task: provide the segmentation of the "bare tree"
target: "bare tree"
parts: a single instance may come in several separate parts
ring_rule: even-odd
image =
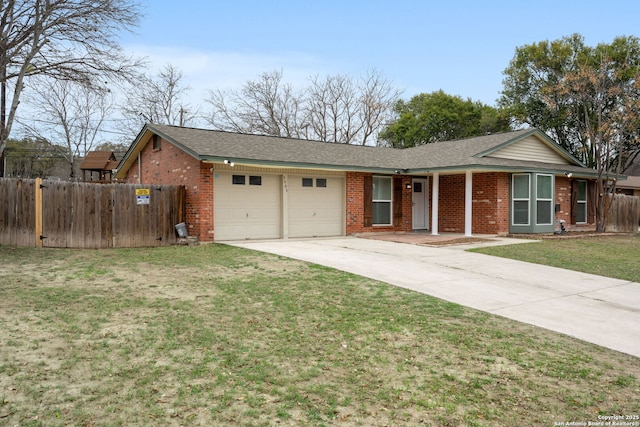
[[[90,85],[68,81],[60,80],[43,79],[41,83],[35,86],[34,94],[30,96],[34,110],[34,118],[28,121],[20,121],[30,137],[49,142],[67,162],[69,166],[69,178],[75,178],[74,164],[77,158],[84,156],[100,142],[99,137],[106,119],[113,109],[113,99],[109,91],[94,84]]]
[[[126,102],[121,108],[127,118],[131,133],[135,135],[145,123],[153,123],[186,126],[196,118],[197,111],[183,101],[184,97],[189,93],[190,87],[183,84],[184,76],[182,72],[169,63],[154,76],[148,75],[139,77],[129,90]]]
[[[337,75],[335,76],[327,76],[324,80],[314,77],[310,79],[311,83],[307,90],[306,109],[306,119],[313,130],[315,138],[329,142],[350,143],[364,123],[356,119],[358,111],[358,93],[354,82],[346,76]]]
[[[361,96],[359,104],[360,108],[360,120],[363,124],[361,131],[361,136],[362,145],[365,145],[373,138],[377,139],[377,135],[382,128],[386,125],[392,116],[392,110],[402,93],[394,87],[391,81],[387,79],[377,71],[375,70],[369,72],[362,81],[361,92]]]
[[[301,137],[301,105],[303,101],[301,94],[296,92],[292,85],[283,83],[282,78],[282,71],[264,72],[257,80],[247,81],[239,91],[211,91],[208,102],[212,105],[213,109],[208,121],[217,129],[245,133],[255,133],[285,137]]]
[[[98,75],[102,79],[118,79],[128,75],[137,65],[135,61],[122,55],[116,40],[121,31],[128,31],[136,25],[140,15],[135,0],[2,0],[0,14],[0,157],[3,152],[14,121],[25,83],[33,76],[47,76],[60,80],[76,81],[88,84]],[[7,112],[7,89],[11,90],[9,107]]]
[[[213,107],[211,115],[208,120],[215,128],[230,131],[319,140],[330,142],[364,145],[373,141],[382,127],[389,117],[400,92],[394,89],[391,82],[376,72],[371,72],[364,78],[358,81],[343,75],[328,76],[323,79],[319,77],[310,77],[310,85],[297,92],[292,85],[284,83],[282,71],[263,73],[257,80],[245,83],[240,91],[212,91],[208,101]]]

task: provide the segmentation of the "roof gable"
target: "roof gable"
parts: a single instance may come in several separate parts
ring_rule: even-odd
[[[519,137],[485,151],[476,155],[479,157],[484,157],[505,159],[527,161],[532,161],[563,165],[576,164],[577,160],[564,151],[556,144],[552,142],[541,134],[541,132],[536,132]]]

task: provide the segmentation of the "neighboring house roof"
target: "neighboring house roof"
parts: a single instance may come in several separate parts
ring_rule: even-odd
[[[617,187],[620,188],[639,190],[640,190],[640,176],[628,176],[627,179],[618,181],[617,183]]]
[[[640,190],[640,150],[638,150],[633,154],[633,158],[631,162],[623,172],[624,175],[626,175],[626,179],[621,180],[617,182],[617,187],[629,189]]]
[[[116,169],[119,162],[116,159],[114,152],[110,151],[92,151],[87,153],[83,161],[80,166],[80,170],[92,170],[96,171],[111,170]]]
[[[404,149],[363,146],[246,134],[154,124],[148,124],[141,131],[119,164],[116,177],[123,178],[153,134],[158,135],[201,161],[221,162],[226,159],[238,163],[287,167],[296,167],[387,172],[391,173],[400,171],[404,173],[451,172],[465,169],[500,170],[539,170],[557,173],[570,172],[578,176],[595,176],[595,171],[587,168],[551,140],[542,132],[535,128],[458,140],[435,143]],[[536,146],[528,155],[529,145]]]

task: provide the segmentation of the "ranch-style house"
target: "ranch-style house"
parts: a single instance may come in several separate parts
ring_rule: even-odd
[[[595,171],[584,166],[545,134],[537,129],[528,129],[400,149],[350,145],[152,124],[147,124],[139,133],[118,166],[115,176],[120,181],[153,185],[184,185],[186,189],[186,224],[189,234],[204,242],[252,239],[281,239],[383,232],[409,232],[482,234],[551,233],[558,229],[561,220],[567,229],[583,228],[592,229],[595,221],[594,187]]]

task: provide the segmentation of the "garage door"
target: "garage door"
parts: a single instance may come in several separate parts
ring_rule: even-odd
[[[289,237],[305,237],[338,236],[343,234],[344,190],[344,178],[334,177],[300,176],[289,176],[288,189],[288,227]]]
[[[249,173],[217,173],[215,177],[214,190],[214,216],[215,240],[233,240],[277,238],[281,238],[281,176]]]

